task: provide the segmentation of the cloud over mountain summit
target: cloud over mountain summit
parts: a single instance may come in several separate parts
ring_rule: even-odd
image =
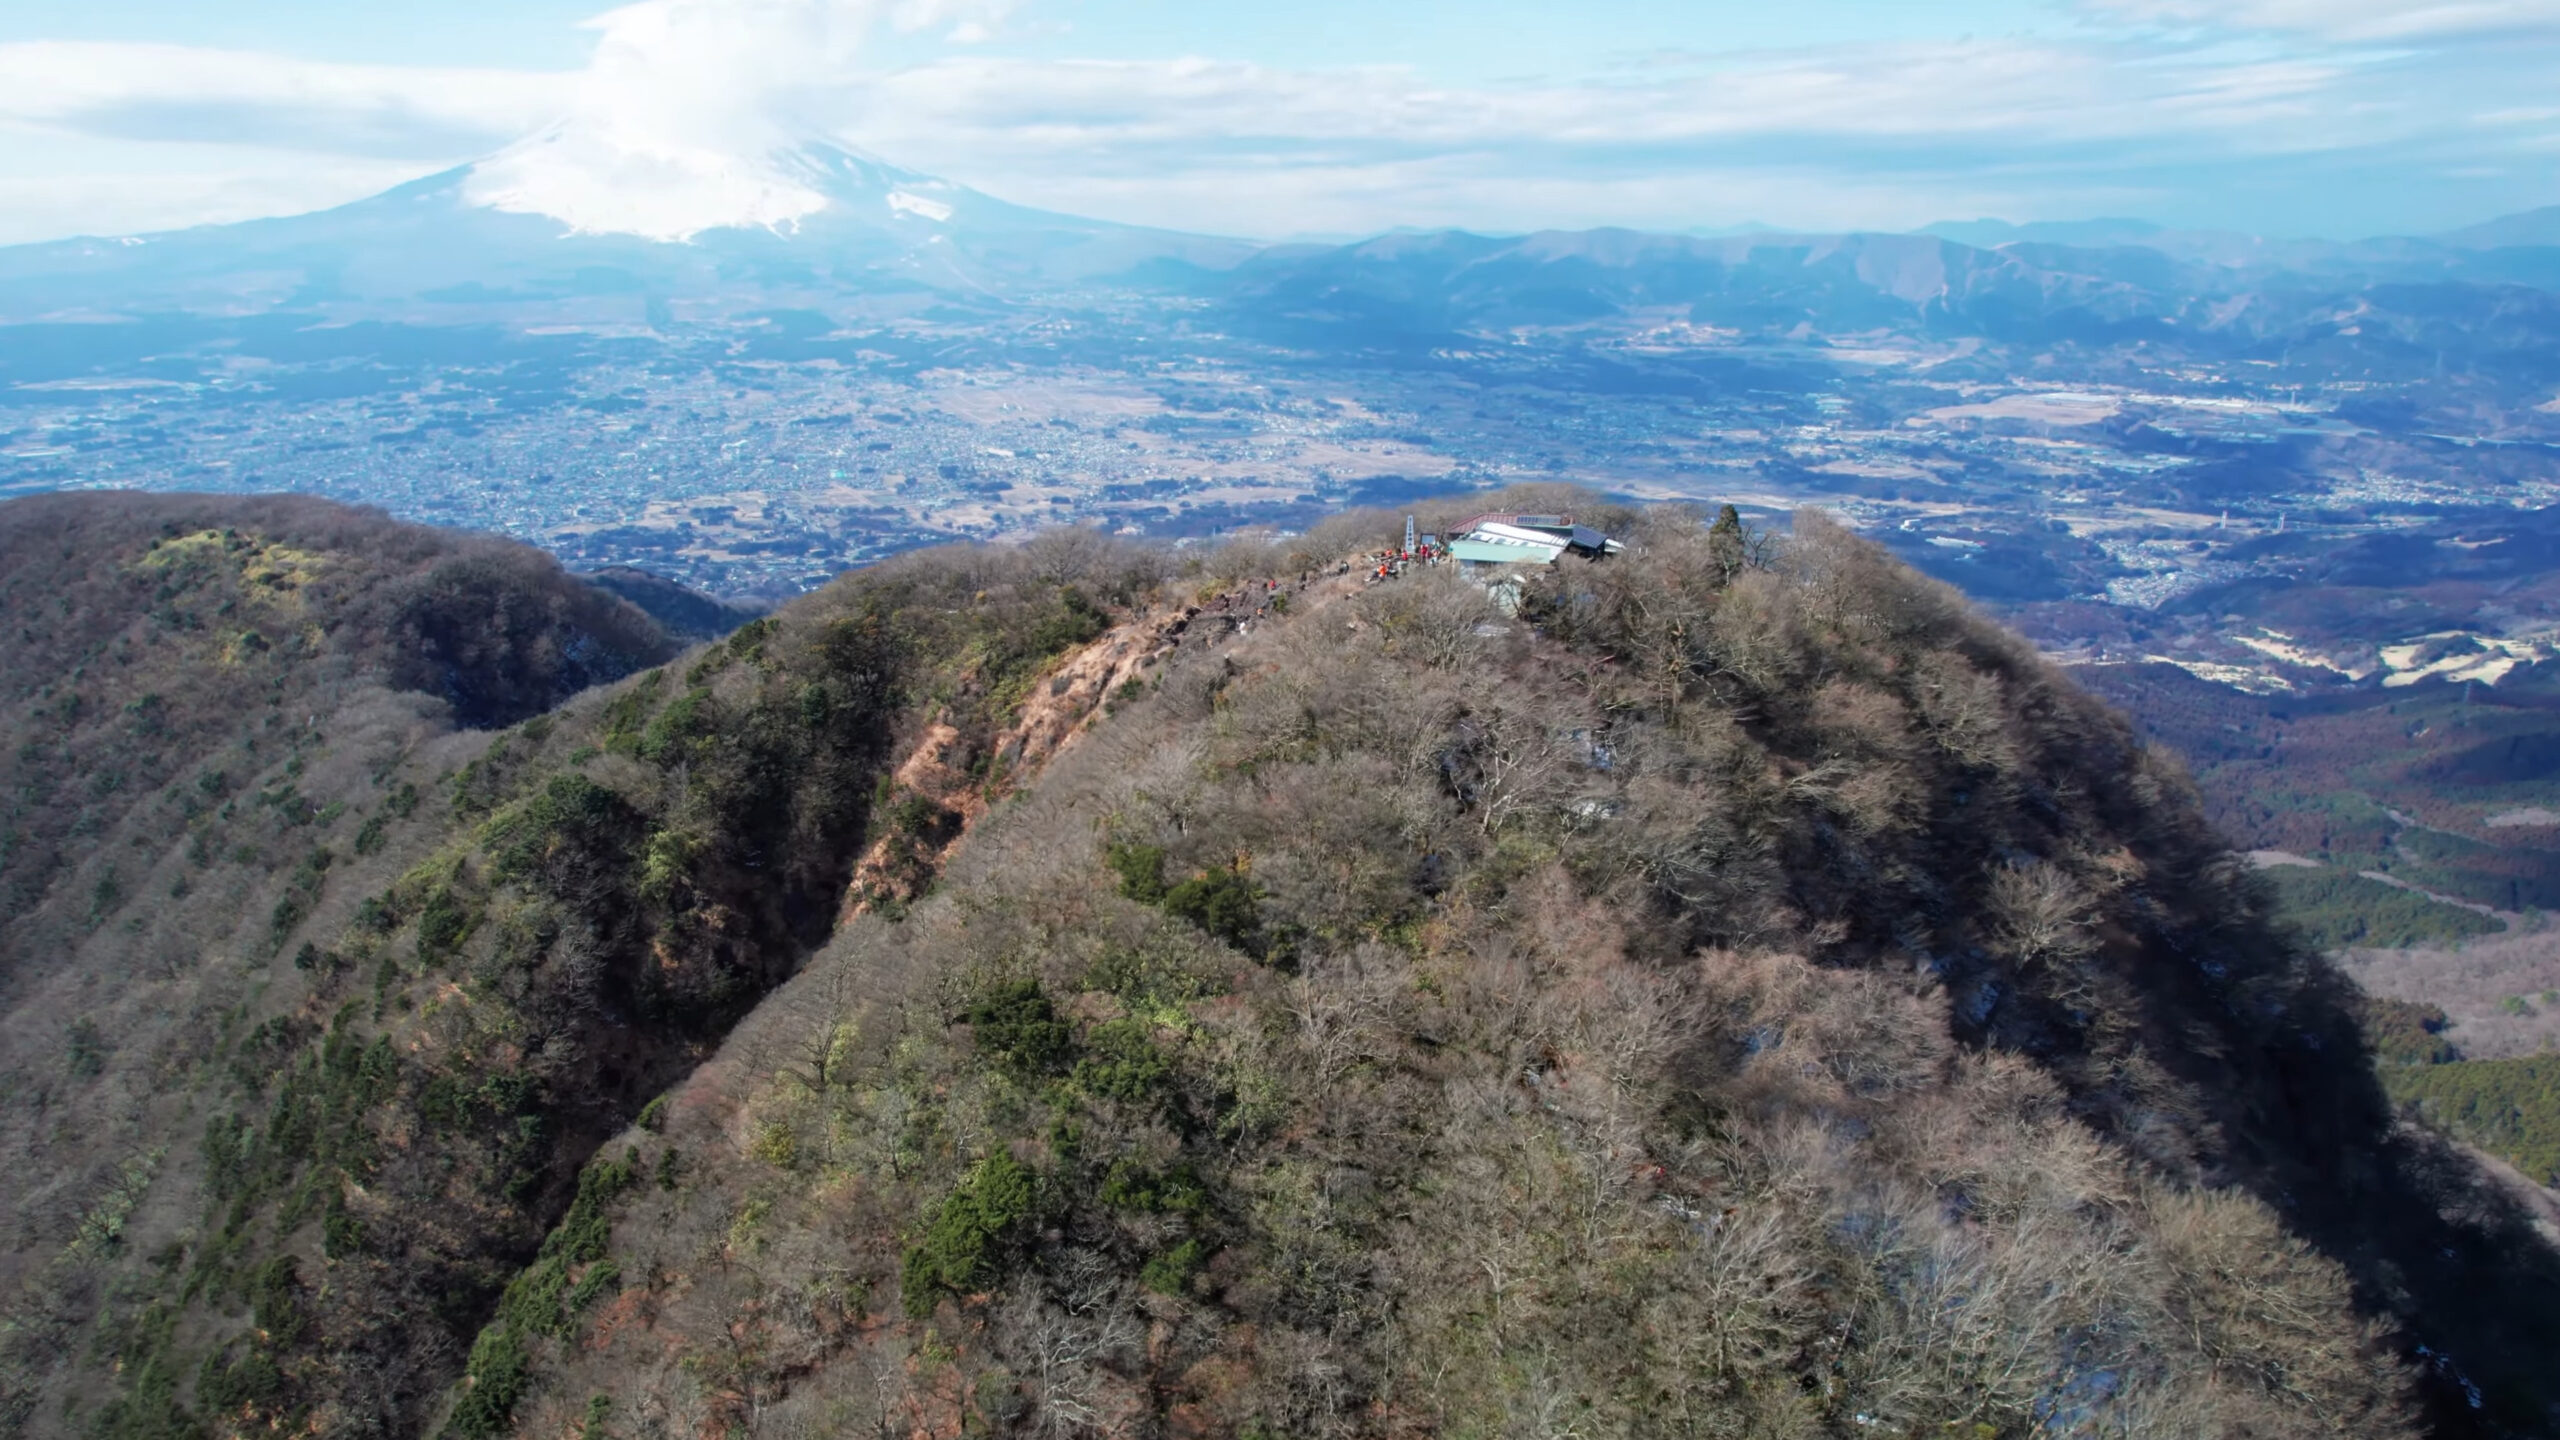
[[[934,0],[641,0],[588,21],[599,37],[592,62],[572,83],[566,116],[476,166],[466,194],[491,209],[550,216],[581,232],[621,233],[681,241],[709,228],[785,228],[827,206],[827,196],[783,158],[800,138],[833,130],[842,120],[844,86],[869,35],[884,23],[911,30],[960,14],[965,6]]]

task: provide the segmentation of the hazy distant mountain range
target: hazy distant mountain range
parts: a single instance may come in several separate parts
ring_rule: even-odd
[[[1011,299],[1169,260],[1208,266],[1231,265],[1256,249],[1246,242],[1157,231],[1024,208],[836,146],[806,145],[775,154],[758,174],[725,187],[730,204],[764,208],[769,223],[719,223],[688,231],[669,211],[724,198],[721,192],[607,206],[584,186],[508,163],[514,153],[424,178],[357,203],[317,213],[137,237],[87,238],[0,249],[0,317],[12,321],[177,311],[235,314],[279,307],[318,310],[337,317],[485,320],[496,315],[645,320],[648,306],[715,304],[749,308],[838,297]]]
[[[2560,290],[2560,207],[2431,237],[2333,243],[2166,229],[2137,221],[1943,223],[1911,235],[1750,233],[1706,238],[1607,230],[1492,237],[1452,231],[1392,234],[1349,245],[1276,245],[1122,225],[1022,207],[828,143],[793,144],[757,156],[620,154],[576,134],[552,134],[360,202],[312,214],[143,236],[79,239],[0,249],[0,322],[299,311],[334,319],[643,325],[795,307],[879,316],[956,303],[974,308],[1137,291],[1178,295],[1231,307],[1273,338],[1356,335],[1364,346],[1440,343],[1451,329],[1589,324],[1645,314],[1762,333],[1808,322],[1820,331],[1910,325],[1991,337],[2120,339],[2182,327],[2260,335],[2291,325],[2339,293],[2404,287],[2353,310],[2454,319],[2468,331],[2547,302],[2496,292]]]

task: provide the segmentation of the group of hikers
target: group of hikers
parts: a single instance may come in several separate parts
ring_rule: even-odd
[[[1211,615],[1227,621],[1229,633],[1285,607],[1288,595],[1308,587],[1327,574],[1321,567],[1304,570],[1293,583],[1283,578],[1251,579],[1200,604],[1190,615]],[[1400,576],[1413,566],[1441,564],[1451,559],[1448,546],[1427,535],[1404,547],[1370,552],[1357,563],[1367,567],[1365,583],[1373,583]],[[1351,574],[1355,561],[1343,560],[1331,574],[1338,577]]]
[[[1364,561],[1370,568],[1368,583],[1374,583],[1399,576],[1412,566],[1440,564],[1450,557],[1447,547],[1426,538],[1411,547],[1372,552]],[[1344,572],[1348,570],[1350,562],[1344,562]]]

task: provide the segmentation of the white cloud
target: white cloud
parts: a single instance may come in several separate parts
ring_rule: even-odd
[[[29,42],[0,45],[0,244],[82,233],[128,233],[247,219],[338,205],[486,152],[557,115],[567,100],[566,76],[504,70],[333,64],[260,53],[158,45]]]
[[[101,141],[56,133],[29,135],[0,124],[0,153],[12,159],[0,172],[0,244],[52,239],[74,234],[128,235],[307,211],[359,200],[417,176],[420,165],[413,160],[188,143]]]
[[[1661,230],[1716,227],[1753,217],[1774,217],[1801,229],[1907,229],[1951,216],[2036,214],[2058,200],[2084,213],[2119,213],[2144,197],[2101,182],[2056,187],[2046,178],[1976,175],[1849,173],[1812,166],[1693,165],[1638,174],[1586,174],[1508,167],[1480,156],[1434,156],[1403,159],[1320,158],[1270,167],[1196,167],[1151,174],[1102,173],[1067,176],[1030,166],[998,177],[1004,193],[1026,202],[1157,225],[1277,238],[1349,238],[1377,233],[1389,224],[1501,231],[1612,225]]]
[[[567,117],[475,167],[468,193],[475,202],[505,211],[546,215],[579,230],[682,240],[712,227],[786,227],[824,207],[826,197],[774,156],[798,138],[832,128],[845,85],[869,36],[884,23],[911,30],[950,21],[979,26],[991,7],[962,0],[640,0],[588,22],[599,35],[593,60],[577,81]]]
[[[479,149],[522,133],[555,114],[565,97],[561,76],[518,71],[336,64],[259,53],[144,44],[24,42],[0,45],[0,120],[93,136],[220,145],[248,143],[275,149],[340,154],[446,155]]]
[[[884,77],[866,90],[856,127],[883,142],[951,143],[1069,154],[1091,146],[1372,143],[1420,148],[1532,145],[1638,151],[1646,146],[1795,136],[1876,142],[2006,136],[2038,143],[2217,131],[2254,144],[2329,143],[2334,131],[2292,133],[2284,124],[2346,80],[2348,66],[2314,61],[2199,62],[2146,54],[2139,65],[2086,47],[2005,41],[1859,48],[1731,61],[1639,83],[1570,83],[1470,89],[1438,87],[1398,69],[1284,70],[1226,62],[1033,62],[977,57],[949,59]]]
[[[408,159],[420,171],[496,154],[474,176],[476,198],[501,208],[552,214],[576,227],[678,238],[715,224],[785,224],[822,203],[812,190],[760,161],[766,151],[802,133],[831,129],[866,36],[884,25],[909,32],[948,25],[982,39],[1005,17],[1011,0],[644,0],[595,16],[596,50],[580,73],[333,64],[258,53],[154,45],[38,42],[0,45],[0,128],[130,146],[82,176],[28,174],[37,144],[0,142],[0,181],[19,201],[0,223],[0,239],[118,227],[131,216],[241,217],[213,196],[268,195],[285,210],[341,201],[345,176],[379,168],[293,159],[292,154]],[[172,163],[166,145],[197,146],[198,172]],[[204,198],[198,211],[168,202],[181,194]]]
[[[597,17],[592,63],[562,74],[318,64],[265,55],[148,46],[0,45],[0,182],[13,200],[0,231],[110,227],[43,217],[176,212],[178,194],[349,199],[338,187],[397,158],[422,172],[506,148],[479,173],[482,198],[594,228],[679,236],[718,222],[786,225],[817,203],[813,190],[764,155],[787,138],[821,131],[1024,202],[1184,228],[1282,234],[1451,223],[1490,228],[1601,224],[1909,224],[1946,215],[2227,214],[2336,227],[2356,199],[2460,170],[2509,173],[2491,188],[2513,209],[2560,198],[2536,160],[2560,133],[2549,107],[2560,76],[2559,0],[2224,0],[2078,0],[2123,24],[2030,37],[1821,47],[1719,56],[1664,56],[1598,77],[1449,86],[1400,67],[1283,68],[1237,60],[1033,60],[981,42],[1002,32],[1010,0],[643,0]],[[940,58],[880,74],[865,39],[885,27],[931,37]],[[126,159],[51,179],[28,157],[65,136]],[[186,140],[204,141],[204,174],[171,180]],[[124,174],[164,194],[128,205],[108,202]],[[2289,184],[2331,213],[2299,216],[2271,196]],[[2318,172],[2362,182],[2301,192]]]
[[[2549,0],[2086,0],[2085,8],[2100,14],[2133,21],[2188,27],[2295,32],[2353,41],[2407,41],[2534,31],[2560,31],[2560,6]]]

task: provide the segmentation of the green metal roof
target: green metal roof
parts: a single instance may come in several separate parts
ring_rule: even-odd
[[[1511,544],[1502,544],[1459,538],[1448,543],[1449,553],[1458,560],[1490,563],[1543,565],[1552,563],[1563,549],[1561,545],[1551,548]]]

